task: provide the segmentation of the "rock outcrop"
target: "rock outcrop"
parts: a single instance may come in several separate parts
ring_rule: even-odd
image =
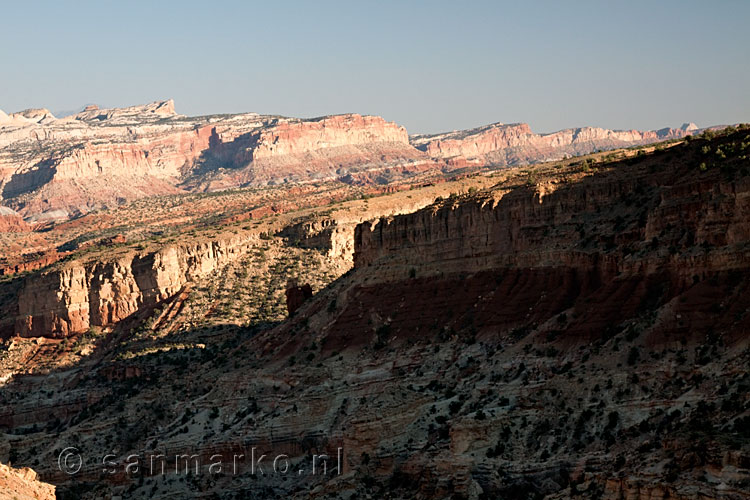
[[[189,281],[214,270],[240,255],[257,237],[237,235],[211,241],[168,246],[152,252],[127,251],[121,255],[103,260],[65,263],[26,280],[18,298],[18,315],[14,332],[21,337],[39,337],[62,338],[85,332],[93,326],[104,327],[112,326],[132,315],[155,306],[176,294]]]
[[[9,118],[17,123],[31,123],[40,124],[54,122],[56,119],[54,115],[48,110],[44,108],[40,108],[36,109],[29,109],[10,114]]]
[[[7,207],[0,206],[0,233],[5,232],[18,232],[29,231],[32,229],[17,212]]]
[[[15,469],[0,463],[0,500],[55,500],[55,486],[40,482],[36,473],[31,469],[27,468]]]
[[[353,244],[354,238],[354,229],[359,221],[336,220],[328,218],[308,220],[290,225],[283,230],[280,235],[286,237],[293,243],[305,248],[316,248],[326,250],[330,257],[352,263],[354,250]]]
[[[88,105],[80,112],[65,118],[68,120],[91,121],[115,121],[134,120],[136,123],[144,119],[148,119],[151,117],[173,117],[178,116],[175,110],[174,101],[170,99],[165,101],[158,101],[145,105],[122,108],[101,109],[96,105]]]
[[[7,263],[4,259],[0,258],[0,276],[12,275],[37,270],[46,267],[54,263],[67,254],[65,252],[59,253],[54,250],[37,254],[25,255],[19,259]]]

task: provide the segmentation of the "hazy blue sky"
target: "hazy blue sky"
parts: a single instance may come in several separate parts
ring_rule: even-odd
[[[0,108],[8,112],[36,106],[65,111],[91,102],[106,106],[124,106],[173,97],[178,111],[186,115],[248,111],[306,117],[347,112],[381,115],[406,126],[413,133],[469,128],[492,122],[529,122],[533,130],[543,132],[581,125],[649,129],[695,121],[699,126],[750,120],[750,1],[477,1],[309,2],[149,1],[41,2],[4,1],[0,7]]]

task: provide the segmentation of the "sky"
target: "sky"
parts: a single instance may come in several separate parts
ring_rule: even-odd
[[[7,112],[40,106],[55,111],[74,110],[91,103],[110,108],[174,98],[178,113],[190,115],[247,112],[303,117],[352,112],[378,115],[405,126],[410,133],[430,133],[475,127],[494,122],[527,122],[536,133],[572,127],[595,126],[618,129],[656,129],[692,121],[701,126],[750,121],[750,0],[698,1],[436,1],[190,1],[0,1],[0,108]]]

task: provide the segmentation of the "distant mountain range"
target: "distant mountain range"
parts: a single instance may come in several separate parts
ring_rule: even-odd
[[[65,116],[57,116],[46,109],[31,109],[7,115],[0,110],[0,203],[18,212],[27,221],[64,219],[145,196],[326,180],[366,184],[387,184],[401,178],[431,172],[437,174],[467,167],[497,167],[554,160],[596,151],[680,138],[700,130],[693,124],[653,131],[619,131],[590,127],[567,129],[548,134],[535,134],[527,124],[493,124],[475,129],[438,134],[409,136],[405,128],[376,116],[350,114],[301,119],[251,113],[189,117],[177,114],[172,100],[125,108],[101,109],[94,104]]]

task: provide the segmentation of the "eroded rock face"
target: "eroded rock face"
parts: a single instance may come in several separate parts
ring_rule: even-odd
[[[37,270],[52,264],[65,255],[65,253],[59,253],[53,250],[37,256],[33,256],[23,259],[19,262],[15,262],[7,265],[4,263],[0,264],[0,276],[10,275]]]
[[[62,338],[87,331],[92,326],[111,326],[143,309],[157,305],[177,293],[188,281],[216,269],[243,252],[255,240],[251,237],[236,237],[202,243],[168,246],[152,253],[129,252],[119,257],[102,261],[69,263],[26,279],[18,299],[18,312],[15,333],[23,337],[41,337]]]
[[[619,131],[590,127],[567,129],[548,134],[534,134],[528,124],[504,124],[498,123],[472,130],[433,135],[412,137],[412,142],[418,149],[426,151],[430,157],[448,160],[456,164],[469,163],[503,165],[537,162],[551,160],[603,150],[650,143],[671,139],[680,138],[695,132],[698,128],[686,127],[675,129],[668,128],[655,131],[641,131],[635,130]]]
[[[404,128],[378,117],[354,115],[342,115],[310,120],[290,120],[274,122],[247,135],[242,135],[222,145],[217,145],[215,159],[221,158],[237,168],[233,171],[225,171],[199,178],[190,177],[185,184],[192,189],[223,188],[239,185],[259,185],[334,179],[354,176],[361,178],[391,169],[402,170],[401,175],[408,175],[410,171],[417,171],[440,166],[424,154],[411,146]]]
[[[288,238],[293,242],[305,248],[317,248],[326,250],[330,257],[341,260],[348,263],[352,263],[354,250],[353,246],[354,232],[357,222],[323,218],[290,225],[279,234]]]
[[[562,179],[543,185],[526,186],[463,202],[449,200],[411,214],[387,218],[357,226],[355,240],[355,267],[367,267],[382,258],[389,266],[419,264],[423,272],[438,272],[440,262],[448,260],[455,263],[455,270],[470,272],[493,267],[587,267],[592,264],[606,271],[610,277],[659,272],[673,268],[681,280],[689,281],[699,262],[708,267],[706,272],[746,268],[748,262],[745,245],[750,235],[745,215],[750,208],[746,193],[750,187],[746,178],[726,182],[716,171],[699,175],[696,170],[679,170],[664,165],[657,174],[641,168],[619,166],[619,171],[613,171],[569,185]],[[697,246],[722,250],[668,255],[660,248],[665,244]],[[621,253],[623,246],[651,243],[655,237],[659,244],[633,255]],[[611,243],[603,234],[606,230],[614,235]],[[709,209],[695,203],[695,199],[704,200]],[[584,223],[595,232],[586,234]],[[580,213],[592,213],[585,221]]]
[[[438,287],[455,286],[453,275],[464,272],[471,293],[461,295],[470,301],[476,294],[485,297],[477,305],[478,322],[485,325],[521,323],[537,315],[539,320],[570,308],[576,297],[591,295],[587,300],[598,305],[577,313],[577,319],[567,329],[590,339],[609,324],[617,324],[640,311],[649,300],[668,300],[685,293],[674,308],[683,320],[663,325],[657,335],[674,339],[688,332],[687,323],[697,328],[708,328],[707,310],[699,311],[691,302],[710,292],[700,286],[712,279],[724,282],[747,275],[750,264],[748,221],[750,182],[745,176],[728,182],[717,171],[701,174],[695,169],[660,166],[658,172],[622,165],[616,170],[569,185],[527,186],[464,202],[451,201],[416,212],[356,227],[354,264],[358,268],[374,267],[370,281],[404,280],[414,268],[421,279],[406,288],[417,287],[413,300],[420,301],[420,288],[432,279],[449,281]],[[508,315],[497,313],[502,304],[517,306],[507,309]],[[524,303],[537,303],[532,311],[522,312]]]
[[[340,115],[315,120],[292,122],[284,122],[260,132],[253,155],[253,159],[271,158],[279,156],[303,154],[326,148],[362,145],[384,142],[405,145],[409,142],[408,135],[405,128],[386,121],[380,117],[353,115]]]

